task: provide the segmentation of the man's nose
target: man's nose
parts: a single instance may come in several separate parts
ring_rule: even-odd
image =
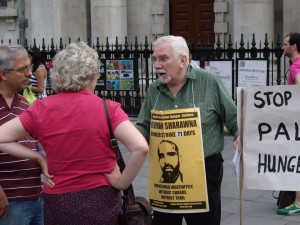
[[[32,75],[32,71],[31,70],[27,70],[29,71],[26,71],[25,75],[26,77],[30,77]]]
[[[162,67],[160,62],[158,61],[160,60],[157,60],[153,62],[153,65],[155,69],[160,68]]]

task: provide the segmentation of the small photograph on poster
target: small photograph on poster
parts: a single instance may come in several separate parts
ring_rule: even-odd
[[[120,78],[119,70],[107,70],[106,79],[109,80],[119,80]]]
[[[133,71],[131,70],[121,70],[120,73],[120,79],[123,80],[133,80]]]
[[[106,69],[109,70],[114,70],[119,68],[119,60],[107,60],[106,63]]]
[[[120,70],[133,70],[133,60],[120,60],[119,67]]]
[[[107,60],[106,69],[109,70],[124,70],[122,69],[131,70],[133,69],[133,61],[131,60]]]
[[[120,80],[107,80],[106,83],[106,89],[109,90],[120,90]]]
[[[120,89],[125,90],[133,90],[134,88],[134,81],[132,80],[121,80],[120,83]]]

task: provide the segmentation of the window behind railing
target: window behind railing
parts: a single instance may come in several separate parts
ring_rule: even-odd
[[[7,7],[7,0],[0,0],[0,7]]]

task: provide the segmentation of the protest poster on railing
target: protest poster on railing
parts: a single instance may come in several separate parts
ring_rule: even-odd
[[[240,113],[240,125],[243,129],[242,138],[243,136],[243,187],[247,189],[276,190],[288,190],[293,191],[299,189],[300,161],[300,119],[299,115],[300,109],[299,99],[300,93],[300,86],[296,85],[285,85],[281,86],[238,88],[238,110]]]
[[[243,87],[262,86],[266,86],[269,84],[268,80],[269,74],[268,67],[268,63],[269,63],[267,59],[238,59],[236,60],[237,66],[237,80],[236,78],[237,83],[236,86],[239,87]]]
[[[124,59],[120,60],[112,59],[107,60],[105,59],[101,59],[100,62],[99,69],[99,73],[100,77],[97,81],[97,87],[101,90],[114,91],[118,91],[122,90],[126,91],[131,90],[135,90],[137,87],[137,75],[135,70],[134,72],[134,60],[130,59]]]
[[[208,60],[204,62],[205,66],[205,69],[211,72],[213,72],[217,74],[220,78],[223,84],[227,90],[230,95],[234,98],[234,87],[233,68],[233,60],[212,60],[208,61]]]

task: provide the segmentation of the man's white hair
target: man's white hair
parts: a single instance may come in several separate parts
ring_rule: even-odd
[[[153,42],[153,48],[155,49],[156,46],[162,43],[166,43],[168,42],[170,43],[172,48],[174,52],[177,56],[181,55],[185,55],[189,60],[189,49],[185,39],[183,37],[179,36],[167,35],[169,36],[164,36],[159,38]]]

